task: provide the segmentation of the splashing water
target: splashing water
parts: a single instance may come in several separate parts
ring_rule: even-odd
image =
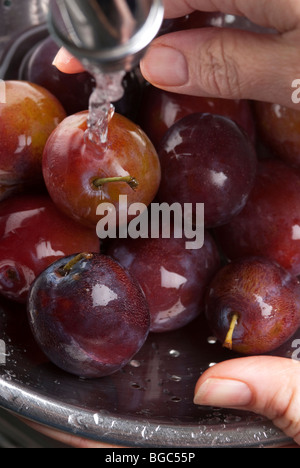
[[[87,139],[97,145],[104,145],[107,143],[108,129],[108,124],[113,117],[115,112],[115,109],[112,103],[116,102],[122,98],[124,94],[124,90],[122,83],[125,73],[125,71],[116,72],[110,74],[104,73],[96,67],[91,67],[89,64],[88,71],[94,76],[96,83],[96,87],[90,98],[89,107],[88,128],[86,134]],[[87,70],[87,66],[85,63],[85,67]]]

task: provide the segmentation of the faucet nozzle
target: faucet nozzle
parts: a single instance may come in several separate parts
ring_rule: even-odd
[[[95,65],[103,71],[109,73],[122,70],[130,70],[138,64],[148,46],[158,33],[162,23],[164,11],[162,0],[51,0],[49,27],[50,31],[59,44],[65,48],[83,63]]]

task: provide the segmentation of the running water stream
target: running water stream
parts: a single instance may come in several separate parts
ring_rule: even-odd
[[[115,112],[113,102],[116,102],[122,98],[124,94],[124,90],[122,83],[126,71],[122,71],[108,74],[95,67],[88,66],[88,70],[93,76],[96,82],[96,86],[90,98],[89,107],[88,128],[86,136],[92,142],[97,145],[104,145],[107,143],[108,129],[108,124],[113,117]]]

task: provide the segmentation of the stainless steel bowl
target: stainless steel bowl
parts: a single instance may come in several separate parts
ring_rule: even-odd
[[[25,308],[0,298],[0,406],[18,415],[63,431],[98,441],[135,447],[237,448],[242,447],[275,447],[288,444],[290,440],[267,420],[254,414],[210,407],[197,407],[192,402],[195,385],[200,374],[215,363],[235,357],[232,353],[223,349],[219,344],[209,338],[210,333],[202,317],[182,330],[162,335],[151,335],[143,348],[133,361],[121,371],[112,376],[97,380],[82,380],[62,372],[48,361],[38,348],[30,332]],[[18,79],[18,69],[26,51],[48,34],[44,24],[47,14],[48,0],[6,0],[0,2],[0,46],[2,53],[0,65],[0,79]],[[288,348],[283,351],[283,355],[289,354]]]
[[[0,337],[2,345],[2,366],[0,358],[0,406],[26,418],[57,429],[93,440],[130,447],[195,448],[214,448],[273,447],[286,445],[290,440],[265,419],[255,414],[209,407],[197,407],[192,403],[195,384],[201,373],[212,364],[235,356],[209,338],[210,333],[202,317],[185,329],[162,335],[151,335],[142,349],[132,362],[121,371],[109,377],[95,380],[83,380],[63,372],[52,365],[38,348],[29,329],[25,308],[2,300],[0,304]]]
[[[46,21],[48,10],[49,0],[1,0],[0,7],[0,58],[1,56],[1,51],[3,51],[6,44],[19,33],[33,26],[38,25]]]

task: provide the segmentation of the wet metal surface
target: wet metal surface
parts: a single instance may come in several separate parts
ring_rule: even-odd
[[[142,447],[249,447],[270,446],[286,444],[289,440],[268,421],[254,414],[208,407],[198,407],[193,404],[193,394],[196,382],[202,372],[219,361],[235,357],[230,351],[226,351],[211,337],[203,317],[181,330],[165,334],[151,335],[139,354],[121,371],[109,377],[95,380],[83,380],[63,372],[50,363],[38,348],[28,326],[26,310],[22,307],[2,300],[0,308],[0,338],[5,345],[2,349],[2,363],[0,367],[0,406],[25,417],[61,430],[99,441],[122,445]]]

